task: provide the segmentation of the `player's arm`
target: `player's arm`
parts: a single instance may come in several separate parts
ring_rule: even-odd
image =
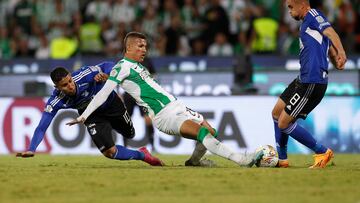
[[[74,120],[66,124],[68,125],[72,125],[80,123],[84,123],[87,118],[100,106],[104,103],[113,90],[116,88],[117,84],[116,82],[111,80],[107,80],[105,84],[102,89],[98,92],[89,104],[83,113],[78,117]]]
[[[38,125],[35,130],[34,134],[31,140],[30,146],[28,150],[24,152],[17,153],[16,156],[19,157],[27,158],[28,157],[33,157],[37,147],[43,139],[46,131],[52,120],[54,116],[54,115],[51,114],[47,112],[44,112]]]
[[[89,69],[93,69],[95,68],[97,69],[93,70],[96,75],[92,78],[97,82],[105,82],[108,78],[111,71],[115,64],[116,63],[110,62],[103,62],[103,63],[96,65],[98,66],[92,66],[94,67]]]
[[[329,49],[329,58],[330,62],[334,65],[334,67],[338,68],[337,65],[338,67],[336,60],[336,52],[335,48],[331,45]]]
[[[347,60],[346,54],[339,37],[335,30],[331,27],[327,27],[323,32],[324,35],[328,37],[331,41],[332,45],[330,46],[329,53],[330,59],[337,69],[342,70],[344,69],[344,66]]]

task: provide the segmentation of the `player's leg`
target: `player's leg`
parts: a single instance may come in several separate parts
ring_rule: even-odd
[[[202,126],[195,122],[190,120],[185,120],[182,124],[180,128],[180,133],[183,137],[191,139],[196,139],[203,144],[206,148],[208,150],[214,154],[233,161],[238,164],[242,166],[247,166],[251,167],[254,163],[262,158],[261,150],[258,154],[242,154],[233,152],[232,150],[222,143],[215,138],[206,127]]]
[[[106,121],[100,122],[91,122],[91,118],[90,121],[85,123],[86,126],[89,133],[90,134],[93,141],[97,147],[102,153],[105,157],[112,159],[125,160],[129,160],[133,159],[138,160],[143,160],[144,158],[144,154],[138,151],[128,149],[120,145],[115,145],[114,141],[113,140],[111,131],[112,129],[111,125]]]
[[[114,141],[113,141],[111,132],[112,128],[109,123],[105,122],[106,123],[90,123],[86,124],[88,129],[89,134],[90,134],[92,139],[95,144],[105,157],[112,159],[123,160],[141,160],[151,165],[156,166],[161,166],[163,165],[162,161],[157,158],[152,156],[145,148],[141,148],[138,150],[132,150],[120,145],[115,145]]]
[[[149,140],[149,144],[150,143],[152,148],[152,152],[156,151],[154,143],[154,127],[150,118],[150,117],[144,114],[143,114],[145,125],[145,132],[146,136]]]
[[[298,87],[295,92],[293,97],[289,101],[280,116],[278,125],[282,132],[288,134],[296,140],[309,148],[315,152],[320,158],[315,158],[315,165],[319,164],[319,167],[323,167],[326,165],[333,155],[332,151],[321,144],[304,128],[299,125],[296,121],[297,118],[305,119],[308,114],[319,104],[323,97],[325,93],[326,89],[326,85],[320,84],[298,84]]]
[[[131,96],[131,95],[125,92],[123,95],[123,102],[129,115],[131,116],[129,117],[132,117],[134,109],[134,108],[136,104],[134,100]],[[123,142],[125,147],[129,146],[128,145],[128,140],[129,138],[127,136],[123,136]],[[120,107],[121,109],[123,108],[121,107]]]
[[[285,103],[280,97],[277,102],[272,111],[272,116],[274,124],[274,132],[276,144],[276,148],[279,156],[279,161],[278,166],[281,167],[288,167],[289,165],[287,158],[287,146],[289,135],[282,133],[280,129],[278,124],[278,120],[281,114],[281,113],[285,107]]]
[[[216,164],[212,160],[206,159],[202,159],[202,157],[206,154],[207,150],[205,146],[201,143],[198,141],[197,141],[193,152],[190,158],[185,162],[185,166],[215,166]],[[213,129],[209,123],[205,120],[200,124],[205,127],[209,130],[209,131],[215,138],[217,137],[217,133],[215,129]]]

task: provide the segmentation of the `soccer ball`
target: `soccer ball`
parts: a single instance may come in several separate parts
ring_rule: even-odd
[[[257,167],[274,167],[277,165],[279,158],[278,159],[278,154],[274,147],[273,147],[270,145],[264,145],[256,149],[256,153],[257,152],[261,150],[262,150],[264,154],[262,159],[261,159],[259,163],[256,164]]]

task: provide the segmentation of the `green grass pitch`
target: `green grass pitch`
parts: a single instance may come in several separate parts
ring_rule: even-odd
[[[0,156],[0,203],[32,202],[36,203],[49,202],[53,203],[68,202],[125,202],[181,203],[194,202],[204,203],[253,202],[318,202],[322,203],[339,202],[360,203],[360,154],[335,154],[335,159],[326,169],[316,170],[306,168],[313,162],[311,155],[290,155],[291,168],[286,169],[272,168],[241,168],[229,161],[213,156],[207,157],[216,161],[219,166],[211,168],[184,167],[184,162],[188,156],[158,155],[168,165],[164,167],[152,167],[140,161],[120,161],[110,160],[100,156],[62,156],[38,155],[33,158],[24,159],[11,156]]]

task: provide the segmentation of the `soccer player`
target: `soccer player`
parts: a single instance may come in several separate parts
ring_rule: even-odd
[[[152,122],[150,118],[145,112],[146,109],[137,105],[135,99],[129,94],[125,92],[122,96],[125,105],[127,110],[131,117],[132,117],[135,107],[139,107],[139,110],[141,115],[144,119],[145,125],[145,137],[147,137],[148,138],[152,148],[151,152],[155,152],[154,139],[154,128]],[[146,66],[147,69],[153,77],[155,73],[155,69],[149,59],[145,58],[145,60],[141,63]],[[126,147],[128,144],[128,139],[124,137],[124,146]]]
[[[50,77],[55,85],[55,89],[48,100],[40,121],[33,135],[28,151],[16,154],[17,156],[24,157],[33,157],[37,147],[42,140],[47,129],[57,112],[61,109],[77,109],[79,114],[83,112],[94,96],[104,85],[112,68],[115,64],[112,62],[104,62],[93,66],[86,66],[72,73],[62,67],[57,67],[51,72]],[[130,117],[122,101],[114,91],[110,91],[109,96],[99,108],[87,120],[85,124],[90,135],[97,148],[101,151],[103,155],[111,159],[124,160],[142,160],[151,165],[158,166],[164,165],[158,158],[152,156],[144,146],[138,150],[131,150],[119,145],[115,145],[113,140],[111,131],[113,129],[127,138],[133,138],[136,134]]]
[[[136,32],[131,32],[126,35],[124,42],[125,47],[124,54],[124,58],[117,63],[111,72],[109,77],[104,86],[97,94],[82,114],[76,119],[66,124],[71,125],[78,123],[86,122],[94,111],[106,101],[112,91],[119,85],[136,100],[139,106],[145,107],[155,126],[161,131],[170,135],[177,135],[194,140],[198,140],[201,144],[196,145],[194,152],[187,165],[197,165],[200,161],[201,157],[205,154],[206,149],[215,154],[225,158],[229,159],[242,166],[246,166],[251,167],[256,162],[260,160],[263,155],[262,151],[250,154],[242,154],[234,152],[216,139],[216,132],[203,117],[202,115],[186,107],[183,103],[167,92],[155,81],[146,69],[140,64],[144,59],[147,49],[147,41],[144,34]]]
[[[314,159],[314,164],[309,168],[324,168],[333,156],[333,151],[317,142],[313,136],[295,121],[299,118],[306,119],[307,115],[318,105],[324,96],[327,87],[328,79],[328,66],[327,55],[337,69],[343,70],[347,58],[339,37],[326,18],[319,10],[311,9],[308,0],[287,0],[286,2],[291,16],[296,20],[303,20],[300,29],[300,75],[294,80],[289,85],[280,96],[272,112],[274,122],[275,136],[279,160],[278,166],[286,168],[289,164],[287,157],[287,144],[289,135],[299,142],[315,152]]]

